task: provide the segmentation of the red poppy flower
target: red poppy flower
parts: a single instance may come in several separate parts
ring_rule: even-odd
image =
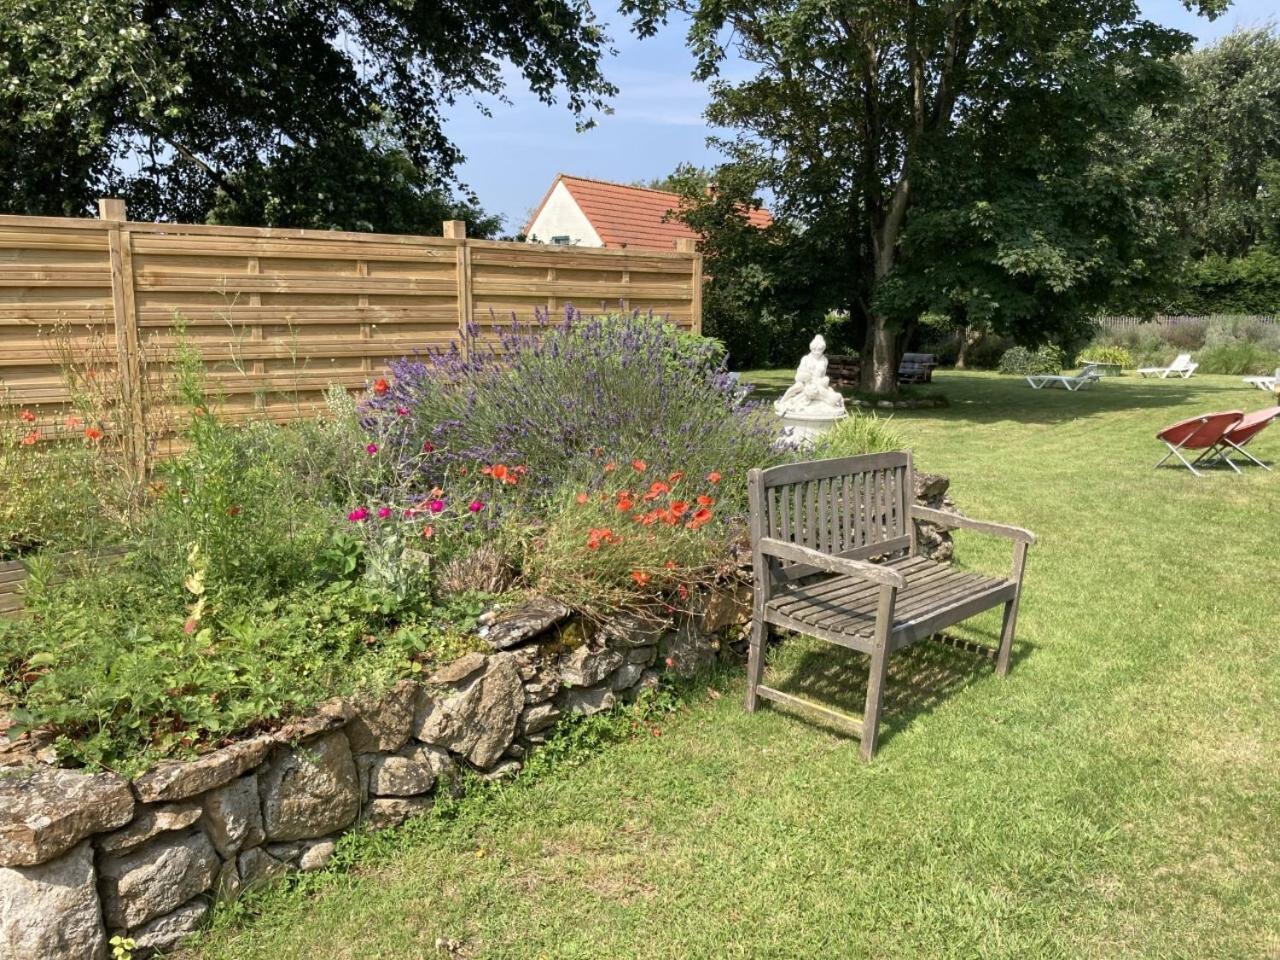
[[[421,536],[426,539],[430,539],[434,534],[434,527],[431,525],[427,525],[422,528]]]
[[[677,517],[681,516],[688,510],[688,504],[683,501],[675,501],[671,503],[670,510],[673,515]]]
[[[379,378],[374,382],[373,389],[375,393],[380,396],[386,394],[389,390],[389,382],[384,378]]]
[[[631,464],[632,468],[637,472],[644,473],[647,469],[647,465],[645,461],[641,459],[634,459]]]
[[[682,600],[687,600],[689,596],[689,592],[688,587],[684,584],[679,584],[677,588],[678,594]]]
[[[669,483],[674,484],[684,477],[684,471],[675,471],[669,475],[668,480]]]
[[[618,510],[623,512],[630,511],[633,507],[633,501],[629,499],[619,499],[616,506]]]
[[[23,445],[34,445],[39,439],[40,435],[38,431],[31,431],[22,438],[21,443]]]
[[[631,573],[631,579],[638,585],[642,587],[648,584],[650,576],[646,571],[636,570]]]
[[[712,519],[712,512],[708,509],[704,507],[696,511],[686,526],[691,529],[697,529],[708,522]]]
[[[606,463],[603,469],[603,471],[607,473],[612,472],[616,469],[616,463],[611,461]]]
[[[697,500],[698,504],[705,507],[713,506],[715,502],[714,498],[706,495],[698,495]]]
[[[103,431],[95,426],[89,426],[84,431],[84,435],[89,441],[96,442],[102,439],[103,435]]]
[[[434,445],[429,441],[424,441],[422,448],[423,453],[430,453],[434,451]]]
[[[35,422],[36,416],[31,410],[23,409],[20,413],[19,417],[22,422],[27,423]]]
[[[722,474],[718,471],[713,471],[706,476],[707,481],[713,484],[718,484],[722,478]]]
[[[582,505],[587,503],[589,499],[588,495],[585,493],[578,493],[575,497],[575,501],[578,505]]]
[[[73,429],[78,429],[83,425],[83,421],[79,418],[75,416],[67,416],[64,422],[67,427]]]

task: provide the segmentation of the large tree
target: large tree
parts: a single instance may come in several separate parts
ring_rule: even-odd
[[[136,215],[149,219],[201,221],[216,209],[219,217],[296,226],[425,227],[405,217],[414,210],[431,217],[460,209],[449,196],[461,154],[444,131],[442,111],[462,97],[501,94],[513,74],[547,103],[562,99],[585,124],[614,91],[600,73],[609,42],[585,0],[83,0],[0,0],[0,210],[33,213],[82,213],[94,197],[111,191],[125,195]],[[392,172],[376,201],[356,195],[373,170]]]
[[[983,324],[1028,341],[1066,334],[1108,296],[1156,277],[1167,250],[1151,217],[1153,206],[1175,187],[1171,170],[1139,141],[1135,118],[1160,106],[1178,90],[1179,74],[1170,59],[1190,46],[1190,36],[1143,21],[1131,0],[938,0],[627,0],[642,33],[653,31],[674,9],[687,16],[698,75],[711,83],[710,122],[739,131],[718,143],[730,159],[724,170],[772,193],[774,214],[794,223],[814,250],[842,251],[842,302],[863,345],[863,389],[880,394],[894,390],[897,358],[914,323]],[[720,77],[719,69],[731,50],[757,70],[738,83]],[[1197,5],[1212,15],[1225,0],[1207,0]]]
[[[1228,258],[1242,256],[1280,230],[1274,196],[1280,185],[1280,60],[1280,36],[1274,26],[1236,30],[1215,43],[1177,58],[1186,82],[1186,96],[1155,130],[1164,151],[1185,164],[1186,187],[1175,206],[1175,221],[1193,256],[1217,255]]]

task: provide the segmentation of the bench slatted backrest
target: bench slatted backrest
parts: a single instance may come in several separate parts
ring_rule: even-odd
[[[753,505],[758,503],[762,518],[753,518],[753,529],[768,537],[794,543],[833,555],[860,560],[914,549],[913,526],[907,512],[914,497],[912,464],[910,452],[892,452],[783,465],[752,473]],[[785,580],[814,572],[807,564],[782,563],[780,572]]]

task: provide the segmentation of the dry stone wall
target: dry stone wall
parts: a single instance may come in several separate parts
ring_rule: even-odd
[[[115,932],[134,938],[138,959],[172,948],[201,926],[213,902],[294,871],[318,870],[332,857],[337,837],[352,828],[383,829],[428,809],[441,792],[455,790],[465,770],[491,779],[514,776],[563,715],[601,711],[657,683],[660,668],[689,673],[713,661],[724,642],[742,632],[749,614],[749,591],[739,587],[707,603],[702,611],[656,622],[625,615],[590,627],[554,601],[536,599],[490,616],[480,630],[493,652],[468,654],[420,682],[404,680],[380,698],[326,702],[313,715],[275,732],[231,744],[190,761],[165,761],[132,781],[107,773],[90,775],[29,762],[0,770],[0,960],[103,960]]]

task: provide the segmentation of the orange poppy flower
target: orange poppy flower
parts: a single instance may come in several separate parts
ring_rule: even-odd
[[[671,503],[670,509],[672,514],[677,517],[681,516],[688,510],[688,504],[683,501],[675,501]]]
[[[616,505],[618,510],[623,512],[630,511],[633,507],[633,501],[629,499],[619,499]]]
[[[27,423],[33,423],[36,419],[36,415],[31,410],[23,409],[20,413],[19,417],[22,422]]]
[[[489,470],[490,474],[497,480],[505,480],[508,475],[508,469],[505,465],[500,463],[492,466]]]
[[[421,535],[423,538],[428,539],[432,538],[434,534],[434,527],[431,525],[427,525],[422,528]]]
[[[96,442],[102,439],[103,435],[103,431],[95,426],[89,426],[84,431],[84,435],[89,441]]]
[[[637,472],[644,473],[647,469],[647,465],[645,461],[641,459],[634,459],[631,463],[632,468]]]
[[[613,472],[616,468],[616,463],[611,461],[606,463],[603,469],[605,473]]]
[[[707,481],[713,484],[718,484],[722,478],[722,474],[718,471],[713,471],[706,476]]]
[[[31,431],[22,438],[21,443],[23,445],[34,445],[39,439],[40,435],[38,431]]]
[[[588,495],[585,493],[578,493],[575,497],[575,502],[579,505],[583,505],[587,503],[589,499]]]
[[[715,499],[706,495],[698,495],[697,500],[698,504],[705,507],[709,507],[715,504]]]
[[[384,378],[379,378],[374,382],[373,389],[375,393],[380,396],[386,394],[389,390],[389,382]]]
[[[631,579],[637,584],[642,587],[648,584],[650,576],[646,571],[636,570],[631,573]]]
[[[697,529],[708,522],[712,519],[712,512],[708,509],[704,507],[696,511],[686,525],[689,529]]]
[[[669,475],[668,480],[669,483],[674,484],[684,477],[684,471],[675,471]]]

